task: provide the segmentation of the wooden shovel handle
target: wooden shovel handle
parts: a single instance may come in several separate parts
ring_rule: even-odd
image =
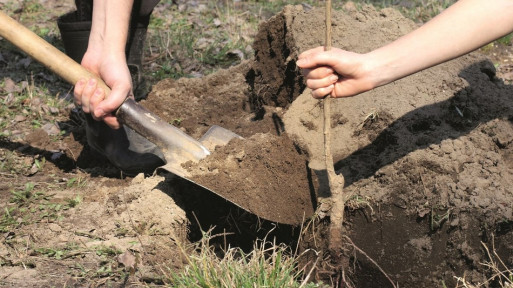
[[[4,38],[13,44],[53,72],[58,75],[69,83],[73,85],[81,79],[96,78],[98,81],[98,85],[104,89],[108,96],[110,93],[110,88],[96,75],[90,72],[65,54],[28,29],[0,10],[0,36]]]

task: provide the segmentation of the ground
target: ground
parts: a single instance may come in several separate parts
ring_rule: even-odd
[[[51,286],[152,285],[166,284],[167,275],[184,265],[183,245],[198,240],[210,226],[215,225],[214,233],[225,233],[224,242],[250,249],[254,239],[270,234],[290,246],[298,245],[303,250],[314,249],[305,261],[322,255],[314,280],[334,284],[344,281],[355,287],[455,287],[460,276],[475,284],[482,283],[495,272],[482,264],[493,262],[512,267],[512,220],[513,142],[510,46],[500,43],[356,97],[333,101],[332,115],[335,168],[345,179],[344,193],[347,206],[344,225],[347,245],[335,252],[344,260],[334,263],[327,251],[326,224],[329,219],[320,210],[304,226],[278,224],[268,221],[274,208],[281,207],[286,221],[301,222],[293,212],[303,211],[310,216],[318,204],[329,197],[322,158],[322,105],[310,96],[294,63],[298,53],[323,43],[323,35],[311,27],[323,27],[324,11],[302,5],[288,7],[259,26],[252,49],[254,56],[230,68],[197,78],[165,79],[154,85],[151,93],[141,104],[197,139],[212,125],[219,125],[245,137],[217,151],[221,160],[201,162],[194,180],[226,197],[229,201],[178,177],[168,174],[126,176],[92,151],[85,141],[82,123],[65,97],[55,103],[33,96],[42,89],[65,94],[70,87],[40,67],[30,75],[15,75],[13,71],[33,65],[27,57],[11,48],[0,52],[5,78],[1,96],[4,106],[14,111],[10,118],[2,118],[0,190],[2,240],[0,244],[0,284],[15,287]],[[333,46],[358,52],[371,51],[418,26],[393,9],[377,10],[369,5],[357,10],[348,7],[333,14],[334,33]],[[70,2],[41,1],[53,8],[55,15],[73,8]],[[15,102],[14,95],[29,93],[22,102]],[[248,208],[263,218],[259,218],[232,203]],[[500,287],[497,281],[485,285]],[[24,11],[12,12],[19,17]],[[28,26],[31,19],[22,19]]]

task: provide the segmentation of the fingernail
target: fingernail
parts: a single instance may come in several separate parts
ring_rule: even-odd
[[[88,83],[91,87],[92,86],[96,85],[96,79],[92,78],[91,78]]]
[[[329,78],[331,82],[336,82],[338,80],[338,76],[334,75],[331,75],[333,76],[329,76],[331,77]]]
[[[103,92],[101,88],[99,88],[95,90],[95,95],[97,96],[101,96],[101,95]]]
[[[300,66],[305,64],[306,60],[304,59],[298,59],[296,62],[297,65]]]

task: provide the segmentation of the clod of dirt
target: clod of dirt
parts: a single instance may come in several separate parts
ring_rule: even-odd
[[[51,144],[52,144],[51,140],[47,132],[43,129],[37,129],[32,132],[31,132],[26,136],[25,137],[25,141],[30,145],[34,147],[40,148],[44,148],[48,149],[50,145]]]
[[[301,175],[307,176],[308,164],[306,156],[296,149],[293,142],[285,135],[280,136],[258,133],[246,139],[234,139],[225,146],[217,148],[214,153],[198,163],[187,162],[186,168],[193,176],[189,179],[215,192],[260,217],[281,223],[292,224],[299,224],[312,215],[314,209],[311,195],[315,195],[315,191],[310,191],[317,186],[313,177],[297,177]]]

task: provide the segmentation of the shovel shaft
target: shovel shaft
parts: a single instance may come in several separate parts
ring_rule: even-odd
[[[159,117],[143,107],[139,105],[133,100],[129,98],[117,109],[116,115],[121,123],[126,125],[152,142],[162,149],[167,161],[178,161],[182,163],[187,160],[198,161],[208,155],[209,151],[200,143],[177,128],[160,119]],[[98,82],[98,85],[104,89],[107,96],[110,94],[110,89],[101,78],[89,71],[59,50],[0,10],[0,36],[4,38],[68,82],[73,85],[81,79],[95,78]]]
[[[61,77],[69,83],[73,85],[81,79],[86,78],[97,78],[99,83],[108,93],[110,90],[100,78],[87,70],[59,50],[0,10],[0,36],[4,38],[13,44],[33,58]]]

